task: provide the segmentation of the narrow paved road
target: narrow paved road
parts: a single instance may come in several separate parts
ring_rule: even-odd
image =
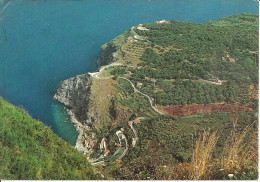
[[[122,131],[117,131],[116,134],[118,138],[120,143],[120,148],[122,145],[121,138],[125,140],[125,149],[123,153],[118,159],[122,159],[126,154],[128,150],[128,144],[126,136],[124,135]]]
[[[113,156],[117,155],[121,150],[122,152],[122,143],[121,139],[122,137],[125,141],[125,149],[124,151],[118,159],[122,159],[126,154],[128,150],[128,144],[127,139],[123,132],[121,131],[117,131],[116,134],[118,138],[120,144],[119,148],[113,155]],[[89,162],[94,166],[99,165],[105,163],[105,161],[104,160],[100,161],[98,161],[105,158],[105,156],[103,154],[99,156],[99,158],[94,159],[91,161]]]
[[[105,77],[99,77],[100,74],[107,68],[114,66],[123,66],[123,64],[119,63],[114,63],[101,67],[99,71],[97,72],[89,73],[91,72],[87,73],[94,78],[99,79],[108,79],[113,78],[113,76]]]
[[[114,156],[118,154],[122,149],[122,142],[120,137],[122,137],[125,141],[125,149],[123,153],[118,159],[122,159],[126,154],[128,150],[128,144],[126,136],[124,135],[122,131],[117,131],[116,134],[118,138],[120,145],[119,149],[114,153]]]
[[[148,98],[148,99],[150,103],[150,105],[154,111],[162,115],[166,115],[165,114],[161,112],[154,106],[153,107],[153,102],[151,97],[147,95],[136,89],[136,88],[132,82],[132,81],[129,80],[129,79],[122,77],[118,77],[121,79],[123,79],[129,82],[135,91],[144,96],[147,98]]]
[[[121,150],[122,148],[122,144],[121,140],[119,136],[119,135],[118,131],[116,134],[118,138],[120,146],[119,147],[115,153],[112,155],[114,156],[118,154]]]
[[[122,159],[126,154],[128,150],[128,143],[126,137],[125,140],[126,145],[125,149],[123,153],[118,159]]]
[[[153,99],[149,96],[136,89],[136,88],[133,83],[133,82],[128,79],[124,77],[118,77],[119,79],[123,79],[129,82],[135,91],[149,99],[150,105],[154,111],[162,115],[166,115],[165,114],[161,112],[154,106],[153,105]],[[113,77],[114,76],[104,77],[99,77],[99,76],[105,69],[110,67],[113,66],[124,66],[120,63],[112,63],[112,64],[102,67],[98,72],[90,73],[88,74],[91,76],[96,79],[109,79]]]
[[[91,163],[94,167],[95,166],[106,162],[102,161],[99,161],[101,162]]]
[[[127,78],[123,77],[119,77],[117,78],[125,80],[129,82],[133,88],[135,92],[137,92],[145,97],[149,100],[150,105],[154,111],[158,113],[159,114],[164,115],[166,114],[162,112],[157,109],[153,104],[153,99],[149,96],[136,89],[136,88],[132,81]],[[123,153],[118,159],[122,159],[126,154],[128,150],[128,143],[126,138],[122,131],[117,131],[116,134],[119,140],[120,145],[116,152],[112,155],[114,156],[117,155],[121,150],[122,152],[122,144],[120,136],[125,139],[125,149]],[[100,74],[107,68],[114,66],[123,66],[123,64],[119,63],[112,63],[112,64],[104,66],[97,72],[91,73],[89,73],[90,76],[96,79],[109,79],[113,78],[113,76],[103,77],[99,77]],[[102,155],[98,158],[91,162],[92,165],[98,165],[104,163],[104,161],[103,160],[98,162],[95,162],[103,158],[105,157]],[[130,126],[135,136],[137,142],[138,138],[139,139],[136,131],[133,126],[134,120],[133,120],[131,125]],[[222,81],[220,79],[220,83],[218,83],[206,80],[200,79],[199,80],[204,82],[213,84],[220,85],[222,84]],[[211,75],[213,76],[212,73]]]
[[[101,159],[105,158],[103,157],[105,156],[101,155],[98,157],[100,158],[94,159],[91,161],[89,162],[92,164],[94,164]]]
[[[93,164],[101,159],[103,159],[105,157],[102,153],[98,158],[93,158],[92,161],[89,162],[92,164]],[[105,139],[104,137],[101,141],[100,146],[99,144],[100,148],[99,146],[101,153],[103,151],[102,147],[107,145],[105,143]],[[104,150],[106,151],[107,150],[106,146]]]
[[[116,134],[118,138],[120,144],[119,148],[113,155],[113,156],[117,155],[121,150],[122,152],[122,142],[120,136],[125,140],[125,149],[124,151],[118,159],[122,159],[126,154],[128,150],[128,144],[127,139],[123,133],[122,131],[117,131]],[[133,83],[133,82],[126,78],[122,77],[118,77],[119,79],[123,79],[129,82],[135,91],[144,96],[149,100],[150,105],[154,111],[162,115],[166,115],[165,114],[161,112],[154,106],[153,105],[153,99],[149,96],[136,89],[136,88]],[[114,66],[123,66],[123,64],[119,63],[112,63],[112,64],[102,67],[98,72],[90,73],[88,74],[92,77],[96,79],[109,79],[113,77],[114,76],[104,77],[99,77],[100,74],[107,68]],[[98,157],[100,158],[94,159],[95,160],[91,161],[91,164],[95,166],[100,164],[104,163],[104,160],[97,162],[99,160],[104,158],[104,156],[102,155]],[[130,126],[134,133],[137,142],[138,138],[139,139],[136,131],[132,125],[131,123],[131,126]],[[134,122],[134,121],[135,120],[131,121]]]
[[[135,26],[133,26],[132,28],[131,26],[131,31],[135,34],[134,37],[135,39],[140,40],[146,40],[147,42],[151,42],[149,41],[148,41],[148,37],[141,36],[137,33],[134,31]]]
[[[199,81],[204,82],[210,84],[218,85],[222,85],[222,83],[223,81],[218,79],[218,82],[211,81],[202,79],[198,79]]]

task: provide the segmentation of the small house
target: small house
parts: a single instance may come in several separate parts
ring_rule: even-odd
[[[95,133],[91,133],[91,137],[93,138],[97,135]]]
[[[136,124],[140,124],[141,123],[139,119],[137,119],[133,122]]]
[[[229,60],[231,63],[235,63],[236,59],[235,61],[235,58],[229,58]]]

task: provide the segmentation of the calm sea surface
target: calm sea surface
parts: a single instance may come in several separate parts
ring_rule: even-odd
[[[258,13],[258,2],[251,0],[153,0],[149,1],[145,0],[33,0],[22,0],[0,1],[0,95],[12,103],[25,109],[35,118],[41,121],[52,128],[54,132],[74,146],[77,133],[73,127],[66,119],[66,114],[64,114],[63,107],[53,100],[53,96],[55,89],[59,82],[73,76],[95,70],[95,61],[100,50],[100,46],[115,37],[119,35],[132,26],[140,23],[153,22],[164,19],[171,20],[187,21],[201,23],[219,18],[225,16],[245,12]]]

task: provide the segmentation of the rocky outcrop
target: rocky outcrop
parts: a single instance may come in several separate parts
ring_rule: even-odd
[[[73,123],[76,130],[79,134],[77,138],[75,148],[79,151],[83,153],[85,149],[85,146],[83,145],[84,139],[84,135],[85,131],[91,129],[88,126],[84,125],[76,119],[75,115],[72,110],[69,110],[68,108],[67,112],[70,118],[70,121]]]
[[[60,83],[56,90],[56,92],[54,96],[54,98],[66,106],[67,106],[68,109],[72,111],[75,116],[75,120],[76,119],[83,124],[86,124],[88,119],[87,115],[88,109],[88,103],[89,101],[88,96],[90,93],[91,83],[91,79],[89,75],[87,74],[82,74],[84,75],[79,75],[75,77],[70,78]]]
[[[70,119],[71,123],[73,123],[75,128],[79,134],[77,138],[75,147],[78,151],[82,152],[84,151],[84,147],[83,142],[84,138],[83,135],[86,130],[89,130],[88,121],[88,114],[87,116],[88,109],[89,97],[91,85],[91,79],[89,75],[87,74],[82,74],[84,75],[79,75],[75,77],[70,78],[60,83],[56,90],[56,92],[54,96],[54,98],[66,106],[67,106],[67,113]]]
[[[75,128],[79,134],[77,139],[75,148],[84,153],[84,136],[85,131],[90,129],[94,122],[98,120],[93,111],[90,111],[93,106],[90,102],[91,89],[92,83],[92,77],[88,74],[83,74],[73,77],[61,82],[58,86],[55,93],[54,98],[55,99],[63,104],[67,107],[67,112],[71,122],[73,123]],[[122,34],[106,44],[102,46],[101,51],[97,59],[96,63],[98,67],[109,64],[118,60],[122,59],[123,55],[122,54],[121,47],[124,43],[126,33]],[[114,114],[117,113],[113,109],[113,107],[110,107],[112,113]],[[116,117],[113,114],[112,118]]]

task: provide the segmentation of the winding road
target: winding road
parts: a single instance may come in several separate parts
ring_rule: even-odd
[[[133,81],[131,81],[128,79],[124,77],[119,77],[117,78],[123,79],[129,82],[135,91],[144,96],[147,98],[148,98],[148,99],[150,103],[150,105],[154,111],[162,115],[166,115],[160,111],[154,106],[153,105],[153,99],[149,96],[136,89],[136,88],[132,82]]]
[[[122,143],[120,138],[118,134],[118,133],[115,134],[117,135],[119,142],[120,146],[119,147],[115,153],[112,155],[114,156],[118,154],[121,150],[122,146]]]
[[[126,138],[122,131],[117,131],[116,134],[119,140],[120,144],[120,150],[122,150],[122,146],[121,148],[122,145],[121,138],[125,140],[125,149],[123,153],[118,159],[122,159],[126,154],[128,150],[128,143]],[[120,151],[118,150],[117,150],[114,155]]]
[[[121,150],[122,152],[122,143],[121,138],[125,140],[125,149],[121,155],[118,159],[122,159],[126,154],[128,150],[128,144],[126,136],[124,135],[122,131],[117,131],[116,134],[118,138],[120,145],[116,152],[112,155],[114,156],[117,155]],[[145,97],[149,100],[150,105],[154,111],[162,115],[166,115],[165,114],[159,111],[153,104],[153,99],[149,96],[136,89],[136,88],[132,81],[124,77],[119,77],[117,78],[125,80],[129,82],[133,88],[135,92],[137,92]],[[119,63],[112,63],[112,64],[104,66],[97,72],[92,73],[88,73],[90,76],[96,79],[108,79],[113,78],[113,76],[103,77],[99,77],[100,74],[107,68],[114,66],[123,66],[123,64]],[[95,166],[101,164],[105,163],[105,161],[104,160],[100,161],[99,160],[104,158],[104,155],[100,155],[99,158],[95,159],[92,162],[91,160],[91,164]],[[132,123],[130,126],[135,136],[137,142],[138,138],[139,139],[136,131],[132,125]],[[130,122],[134,123],[134,120]]]
[[[98,160],[105,158],[104,157],[102,154],[100,157],[91,161],[92,166],[93,165],[97,163],[102,162]],[[97,162],[98,161],[100,162]]]
[[[119,131],[116,132],[116,134],[118,138],[120,145],[116,152],[112,155],[115,156],[121,151],[122,151],[122,139],[126,140],[125,141],[125,149],[118,159],[122,159],[126,154],[128,150],[128,144],[127,139],[123,132],[119,130]],[[91,159],[93,160],[89,162],[94,166],[99,165],[105,163],[105,161],[104,160],[100,161],[99,160],[103,159],[106,157],[102,154],[98,157],[100,158],[95,159]],[[103,137],[102,142],[104,139]]]
[[[136,140],[138,140],[139,139],[136,131],[134,127],[133,128],[133,124],[130,125],[130,126],[135,136]],[[134,124],[134,121],[133,122]]]
[[[165,115],[166,114],[162,112],[157,109],[155,105],[154,107],[153,101],[154,99],[147,95],[148,94],[143,93],[137,89],[136,88],[133,82],[127,78],[123,77],[118,77],[118,79],[122,79],[125,80],[130,83],[135,92],[139,93],[140,94],[148,99],[151,107],[155,112],[161,115]],[[125,141],[125,149],[121,155],[118,159],[122,159],[126,154],[128,150],[128,143],[126,137],[123,133],[123,132],[119,130],[119,131],[116,132],[116,134],[118,138],[120,146],[119,147],[113,155],[114,156],[116,156],[121,150],[122,152],[122,141],[120,140],[124,139]],[[110,79],[114,77],[115,76],[99,77],[99,76],[104,70],[110,67],[117,66],[125,66],[121,63],[113,63],[108,65],[107,65],[100,68],[98,72],[88,73],[90,76],[96,79]],[[106,162],[104,160],[100,161],[99,160],[104,158],[106,156],[102,155],[97,159],[95,159],[90,163],[95,166],[101,164]],[[209,81],[207,80],[200,79],[198,80],[206,83],[218,85],[222,85],[222,81],[218,79],[217,78],[218,82]],[[134,127],[133,128],[133,124],[135,120],[132,120],[130,125],[131,128],[135,136],[136,142],[139,140],[137,133]],[[131,28],[131,29],[134,33],[138,35],[133,29],[134,27]],[[211,76],[215,76],[213,75],[209,73]]]
[[[105,77],[99,77],[100,74],[106,69],[113,66],[123,66],[123,64],[119,63],[114,63],[101,67],[99,71],[97,72],[89,73],[91,72],[87,73],[94,78],[97,79],[109,79],[113,78],[113,76]]]
[[[141,92],[142,91],[137,90],[133,83],[133,82],[128,79],[124,77],[118,77],[119,79],[123,79],[129,82],[133,88],[134,90],[135,91],[144,96],[149,100],[150,104],[150,105],[154,111],[162,115],[166,115],[165,114],[158,110],[153,104],[153,99],[149,96],[148,95]],[[123,66],[123,64],[119,63],[112,63],[112,64],[104,66],[97,72],[91,73],[89,72],[88,74],[92,77],[96,79],[109,79],[113,77],[114,76],[104,77],[99,77],[100,74],[107,68],[114,66]]]

